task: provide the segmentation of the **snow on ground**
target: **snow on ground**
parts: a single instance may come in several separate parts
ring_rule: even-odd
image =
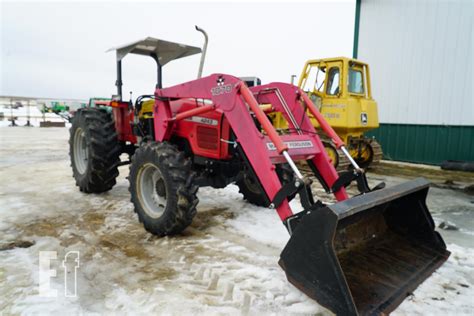
[[[34,128],[0,128],[0,244],[12,241],[33,241],[32,247],[0,251],[0,314],[8,315],[13,314],[166,314],[175,315],[198,314],[302,315],[315,314],[326,315],[330,313],[289,284],[277,263],[281,251],[289,237],[274,211],[253,206],[243,201],[235,185],[221,190],[201,188],[198,195],[200,199],[197,217],[182,236],[158,238],[147,233],[138,221],[129,200],[127,174],[129,169],[123,166],[116,187],[108,193],[97,195],[87,195],[78,191],[71,176],[68,157],[67,130],[59,128],[44,129]],[[472,315],[474,311],[474,247],[472,231],[474,212],[473,197],[458,191],[433,188],[430,192],[428,203],[437,223],[447,219],[463,229],[456,231],[441,231],[452,254],[447,262],[417,289],[411,297],[407,298],[393,314],[400,315]],[[58,298],[46,298],[38,296],[39,269],[39,251],[58,251],[58,260],[51,261],[51,268],[57,269],[57,276],[52,278],[52,287],[58,290]],[[78,296],[74,298],[64,297],[62,260],[68,251],[80,251],[80,266],[78,270]],[[371,177],[371,184],[384,180],[390,185],[406,180],[378,175]],[[316,194],[323,196],[321,189]]]

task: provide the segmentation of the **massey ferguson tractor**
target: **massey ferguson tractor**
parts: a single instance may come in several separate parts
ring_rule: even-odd
[[[274,209],[291,236],[278,261],[293,285],[338,315],[372,315],[388,313],[394,308],[449,257],[444,241],[434,229],[434,223],[425,202],[429,187],[428,182],[421,178],[395,186],[369,188],[365,173],[350,156],[344,144],[303,91],[294,85],[283,83],[272,83],[250,87],[242,79],[220,73],[201,78],[206,43],[203,49],[156,39],[150,37],[115,49],[117,60],[117,95],[110,101],[78,110],[72,122],[70,133],[70,153],[74,178],[81,191],[87,193],[100,193],[110,190],[115,185],[119,166],[130,162],[129,187],[135,211],[147,231],[158,236],[179,234],[193,221],[198,203],[198,189],[202,186],[221,188],[235,182],[249,202]],[[154,94],[139,96],[134,103],[122,100],[122,60],[128,53],[151,56],[157,63],[157,84]],[[162,88],[162,67],[170,61],[202,52],[198,79],[167,88]],[[318,121],[320,127],[352,164],[353,169],[338,174],[330,161],[323,144],[306,111]],[[322,187],[335,196],[337,204],[325,204],[311,193],[311,179],[298,170],[296,161],[306,163]],[[289,125],[289,134],[279,135],[268,118],[268,113],[280,112]],[[288,201],[297,195],[304,210],[294,214]],[[361,193],[350,198],[345,188],[353,181]],[[132,160],[121,162],[120,155],[126,152]]]

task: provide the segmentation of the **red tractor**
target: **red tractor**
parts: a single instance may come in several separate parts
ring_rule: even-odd
[[[191,223],[196,213],[198,187],[205,186],[221,188],[235,182],[248,202],[275,209],[291,236],[278,261],[291,283],[324,306],[340,315],[377,314],[390,312],[415,288],[449,257],[443,238],[434,229],[434,223],[425,202],[429,184],[422,178],[389,188],[377,187],[370,190],[364,172],[348,154],[344,144],[303,91],[296,86],[284,83],[273,83],[248,87],[245,81],[227,74],[214,74],[200,79],[207,41],[206,35],[198,79],[167,88],[162,88],[162,66],[173,60],[202,52],[200,48],[149,38],[117,48],[117,96],[100,106],[80,109],[73,118],[70,137],[70,152],[74,177],[81,191],[88,193],[101,193],[114,187],[119,165],[130,163],[129,177],[131,198],[136,212],[147,231],[160,236],[180,233]],[[155,94],[139,96],[134,103],[122,100],[121,62],[128,53],[150,56],[157,62],[157,82]],[[353,164],[353,170],[338,174],[331,163],[317,132],[307,115],[307,110],[315,117],[326,134]],[[296,161],[305,162],[326,192],[334,194],[338,202],[329,206],[316,199],[311,192],[311,181],[298,170]],[[287,121],[290,134],[279,135],[266,115],[273,112],[280,112]],[[297,193],[304,210],[296,214],[292,212],[289,202]],[[354,180],[361,194],[350,199],[345,189]],[[121,153],[129,153],[131,161],[120,162]]]

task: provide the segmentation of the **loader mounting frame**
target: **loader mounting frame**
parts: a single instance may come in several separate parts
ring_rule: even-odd
[[[236,141],[242,148],[253,170],[257,176],[269,200],[273,201],[282,186],[275,171],[275,164],[298,160],[310,160],[320,172],[322,179],[330,187],[335,183],[339,176],[330,163],[321,141],[300,103],[304,103],[316,118],[320,117],[323,127],[330,137],[338,146],[343,144],[337,135],[325,122],[304,93],[298,88],[289,84],[281,83],[271,83],[266,85],[249,88],[239,79],[230,75],[214,74],[210,76],[165,89],[157,89],[155,93],[155,136],[157,141],[165,141],[170,140],[175,122],[212,111],[219,111],[223,113],[228,121],[236,137]],[[292,132],[288,135],[280,136],[258,104],[272,104],[274,110],[282,113],[289,122]],[[184,112],[172,113],[170,103],[176,99],[192,98],[209,100],[208,104]],[[275,207],[282,221],[293,215],[286,198]],[[340,187],[334,194],[338,201],[346,200],[348,196],[344,188]],[[257,120],[262,129],[263,133],[256,128],[252,116]]]

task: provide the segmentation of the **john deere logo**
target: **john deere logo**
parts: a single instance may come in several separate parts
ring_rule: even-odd
[[[368,118],[367,113],[361,113],[361,121],[362,125],[365,125],[363,126],[367,125],[368,121]]]

